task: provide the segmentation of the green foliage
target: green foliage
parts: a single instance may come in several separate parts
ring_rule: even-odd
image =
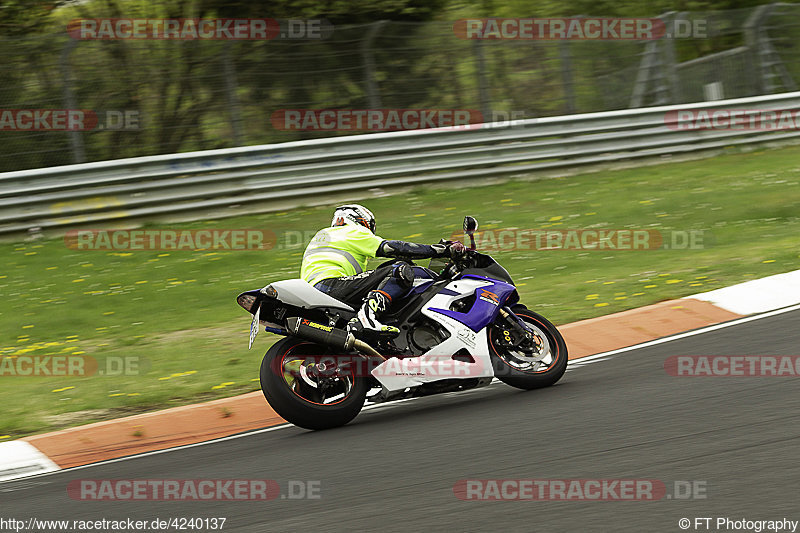
[[[54,10],[68,3],[70,0],[1,0],[0,5],[0,36],[22,36],[41,31],[47,28],[51,23],[50,16]]]
[[[379,20],[412,21],[423,21],[429,19],[447,5],[447,0],[245,0],[207,0],[203,5],[220,16],[243,17],[300,18],[325,18],[335,24],[360,24]]]
[[[454,35],[452,21],[467,17],[655,16],[673,10],[734,9],[728,11],[698,12],[692,16],[711,19],[720,31],[705,39],[675,40],[675,60],[685,62],[744,45],[743,26],[757,1],[684,2],[512,0],[176,0],[6,0],[0,4],[0,109],[30,108],[65,109],[70,92],[78,108],[97,110],[130,110],[140,113],[140,131],[93,131],[70,135],[60,132],[3,132],[4,157],[0,158],[0,171],[74,163],[73,141],[81,141],[89,161],[289,141],[354,132],[310,131],[283,131],[270,123],[273,112],[286,109],[400,108],[493,110],[533,117],[628,108],[647,43],[628,41],[466,41]],[[331,37],[319,40],[224,41],[136,40],[71,41],[65,30],[71,19],[106,18],[324,18],[335,26]],[[685,66],[676,74],[680,91],[670,98],[673,103],[703,100],[703,85],[722,80],[727,98],[766,92],[743,53],[734,58]],[[789,15],[797,11],[792,4],[781,4],[765,23],[771,41],[793,79],[800,80],[799,31]],[[788,90],[789,85],[770,88],[773,92]]]

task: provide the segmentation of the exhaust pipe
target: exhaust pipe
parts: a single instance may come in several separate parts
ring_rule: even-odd
[[[318,344],[326,345],[347,352],[355,348],[370,355],[380,357],[385,360],[386,359],[368,344],[355,338],[353,334],[343,329],[323,325],[309,320],[296,317],[291,317],[286,319],[288,331],[297,336],[314,342]]]

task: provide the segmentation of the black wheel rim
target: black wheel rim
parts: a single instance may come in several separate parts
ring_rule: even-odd
[[[329,406],[338,404],[348,399],[354,390],[354,379],[351,373],[339,367],[334,357],[323,353],[325,349],[311,343],[300,343],[292,346],[282,354],[279,364],[278,373],[282,383],[299,398],[306,402],[322,406]]]
[[[534,317],[518,313],[519,318],[532,330],[534,342],[523,348],[512,346],[519,340],[520,334],[510,328],[494,325],[489,330],[489,345],[499,359],[514,370],[530,374],[542,374],[547,372],[555,366],[561,356],[559,345],[544,325]]]

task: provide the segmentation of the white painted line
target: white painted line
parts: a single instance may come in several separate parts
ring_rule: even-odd
[[[3,443],[0,443],[0,481],[7,481],[61,470],[56,464],[31,444],[24,441],[16,440]]]
[[[573,360],[568,363],[568,367],[575,368],[587,364],[607,359],[614,355],[660,344],[734,326],[756,320],[790,312],[800,310],[800,304],[764,313],[746,317],[666,337],[627,347],[609,351]],[[60,470],[60,472],[68,472],[166,453],[212,444],[295,427],[293,424],[285,424],[197,443],[143,453]],[[384,404],[377,404],[367,407],[371,410],[396,405],[397,402],[388,402]],[[57,472],[49,472],[27,477],[28,479],[51,475]],[[401,400],[405,402],[416,400],[420,398]],[[496,384],[494,379],[492,385]]]
[[[742,283],[735,285],[686,297],[706,301],[726,310],[742,315],[766,312],[793,305],[800,304],[800,269],[789,272],[775,275]]]

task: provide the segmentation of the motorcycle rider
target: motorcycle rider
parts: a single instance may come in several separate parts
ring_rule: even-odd
[[[464,245],[457,241],[428,245],[395,240],[385,240],[375,234],[376,222],[374,215],[366,207],[356,204],[349,204],[336,207],[330,227],[324,228],[317,233],[306,248],[301,265],[301,277],[317,289],[353,306],[362,305],[355,320],[351,321],[351,329],[382,334],[393,337],[400,332],[398,328],[382,324],[379,319],[389,308],[394,300],[401,298],[413,286],[414,272],[407,260],[441,257],[457,258],[465,253]],[[366,270],[368,259],[376,257],[394,258],[399,260],[372,270]]]

